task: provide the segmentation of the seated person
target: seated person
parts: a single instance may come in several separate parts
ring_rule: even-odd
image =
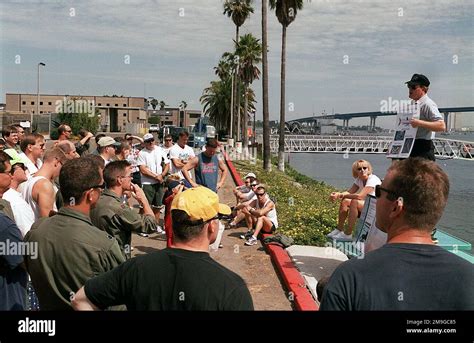
[[[258,184],[258,180],[254,179],[250,185],[250,191],[243,194],[247,197],[241,199],[239,203],[233,208],[233,212],[234,218],[229,224],[229,228],[235,228],[242,220],[246,218],[249,214],[246,208],[251,203],[257,199],[255,192],[256,187],[259,183]],[[247,230],[251,231],[252,227],[250,226]],[[249,222],[248,225],[252,225]]]
[[[238,186],[233,189],[233,193],[236,197],[237,204],[243,200],[245,200],[243,199],[250,200],[246,198],[249,196],[249,192],[251,192],[251,189],[250,184],[254,181],[256,180],[256,175],[253,173],[249,173],[245,176],[244,181],[244,185]]]
[[[266,192],[266,185],[260,184],[255,187],[255,192],[257,199],[253,201],[248,205],[246,207],[246,219],[249,227],[255,226],[255,231],[252,235],[251,231],[247,233],[245,238],[247,238],[245,245],[251,246],[257,244],[257,237],[261,230],[267,233],[273,233],[278,227],[277,215],[275,205]]]
[[[364,205],[365,199],[368,194],[375,196],[375,186],[381,184],[381,180],[376,175],[372,174],[372,166],[367,160],[356,160],[352,166],[352,174],[355,179],[353,185],[346,192],[332,192],[330,196],[331,201],[341,200],[339,211],[338,224],[337,228],[326,236],[338,240],[352,240],[352,232],[360,212]],[[344,231],[344,223],[348,217],[348,223],[346,228]]]

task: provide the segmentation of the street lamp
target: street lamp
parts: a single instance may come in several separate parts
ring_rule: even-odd
[[[256,109],[254,109],[252,110],[253,114],[253,140],[252,147],[255,147],[256,141],[256,130],[255,132],[256,126],[256,119],[255,121],[256,113]]]
[[[37,73],[37,114],[39,114],[40,110],[39,112],[40,101],[39,103],[40,97],[40,66],[45,66],[45,63],[41,62],[39,64],[38,62]],[[30,132],[33,132],[33,111],[31,114],[30,128]]]

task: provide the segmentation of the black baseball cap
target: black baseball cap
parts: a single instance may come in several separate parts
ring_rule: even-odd
[[[408,84],[408,86],[415,85],[419,85],[429,87],[430,83],[429,79],[425,76],[421,74],[413,74],[412,79],[404,83]]]

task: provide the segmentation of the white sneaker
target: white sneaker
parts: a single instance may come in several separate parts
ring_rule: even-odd
[[[336,235],[335,234],[332,238],[336,240],[343,241],[352,241],[352,234],[348,235],[347,235],[342,231]]]
[[[156,228],[156,233],[160,234],[164,234],[165,232],[162,228],[162,227],[158,225]]]
[[[335,229],[328,234],[325,236],[329,238],[333,238],[333,237],[341,232],[340,230],[336,228],[337,229]]]

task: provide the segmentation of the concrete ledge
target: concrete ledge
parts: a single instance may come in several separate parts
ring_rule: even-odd
[[[274,264],[277,266],[277,269],[289,293],[290,300],[294,302],[296,309],[300,311],[314,311],[320,309],[306,286],[306,282],[298,270],[295,266],[287,252],[280,245],[272,244],[263,244],[267,251],[270,255]],[[240,175],[227,154],[223,152],[224,159],[237,186],[243,185]],[[263,235],[264,238],[270,235]]]

